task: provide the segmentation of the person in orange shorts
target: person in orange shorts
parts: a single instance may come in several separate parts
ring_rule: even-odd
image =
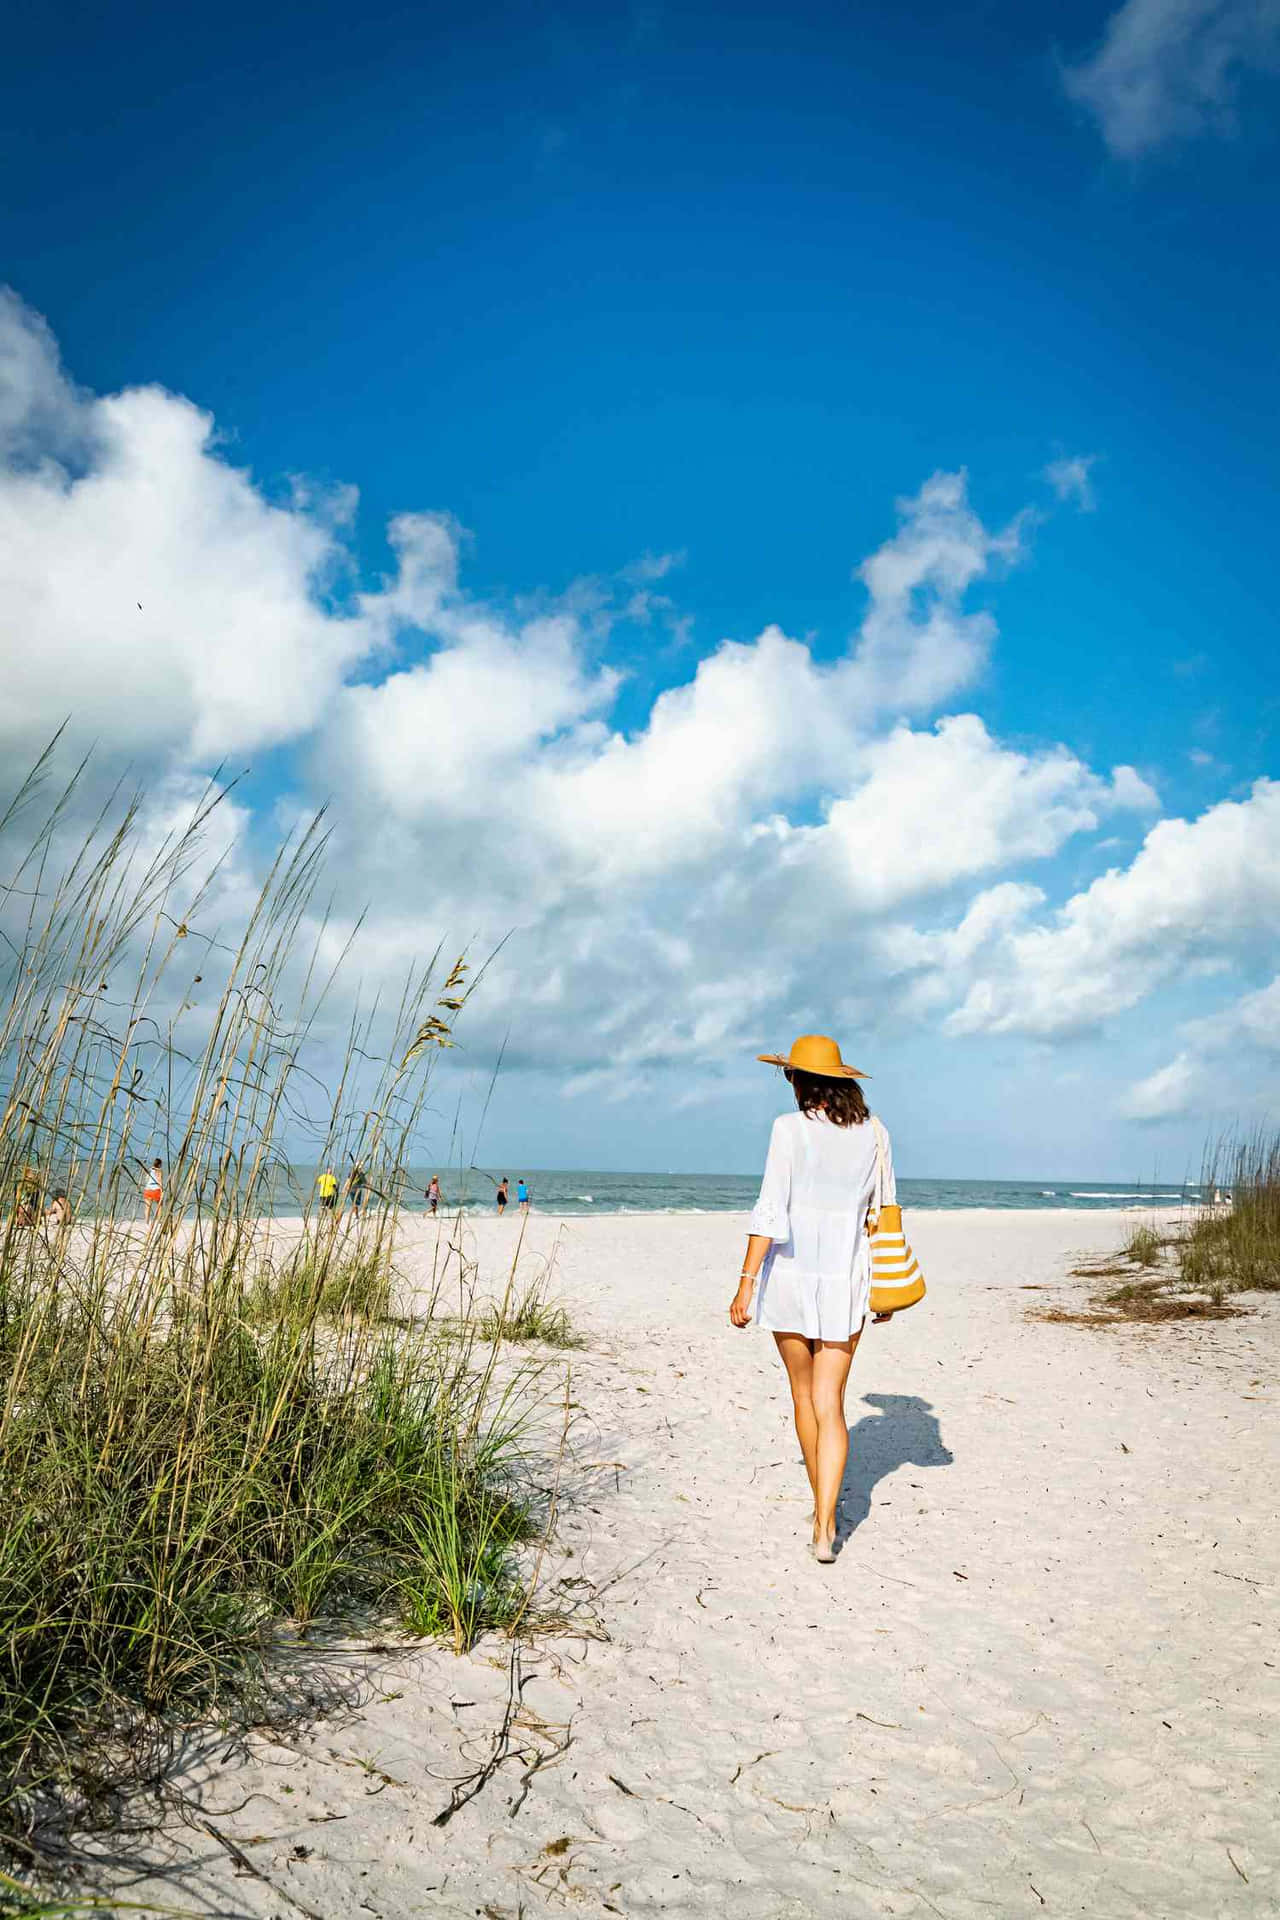
[[[148,1226],[158,1218],[163,1194],[163,1166],[160,1158],[156,1157],[146,1171],[142,1197],[144,1202],[145,1215]]]

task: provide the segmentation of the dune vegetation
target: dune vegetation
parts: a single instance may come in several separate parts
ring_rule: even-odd
[[[1043,1317],[1097,1325],[1196,1318],[1213,1319],[1236,1317],[1245,1309],[1231,1303],[1234,1296],[1254,1290],[1280,1290],[1280,1135],[1262,1129],[1247,1135],[1218,1139],[1206,1150],[1200,1184],[1201,1201],[1181,1219],[1166,1228],[1146,1220],[1134,1226],[1120,1252],[1072,1269],[1074,1275],[1091,1280],[1121,1280],[1098,1295],[1090,1312],[1082,1314],[1066,1309],[1050,1309]]]
[[[1225,1195],[1220,1204],[1204,1207],[1174,1243],[1181,1282],[1218,1296],[1242,1291],[1280,1289],[1280,1135],[1261,1130],[1239,1139],[1218,1142],[1209,1150],[1202,1179],[1205,1192]]]
[[[81,833],[78,782],[51,792],[47,755],[0,818],[1,845],[20,848],[0,878],[0,1470],[7,1519],[0,1540],[0,1830],[12,1857],[38,1860],[44,1834],[112,1812],[155,1769],[155,1730],[177,1717],[216,1716],[225,1725],[263,1710],[284,1645],[297,1652],[324,1622],[372,1619],[467,1646],[481,1630],[516,1620],[527,1606],[516,1549],[541,1523],[525,1439],[537,1369],[495,1365],[476,1322],[454,1314],[446,1335],[430,1316],[391,1318],[396,1219],[431,1071],[475,982],[465,960],[416,968],[390,1016],[344,1007],[333,938],[312,908],[326,848],[322,819],[284,844],[234,930],[207,922],[218,879],[197,876],[221,796],[210,790],[191,823],[148,854],[140,846],[143,801],[122,796]],[[365,1209],[319,1209],[309,1192],[288,1197],[287,1144],[303,1137],[315,1161],[364,1171]],[[146,1167],[163,1160],[163,1202],[150,1222],[138,1202]],[[270,1222],[275,1207],[302,1218],[287,1230]]]

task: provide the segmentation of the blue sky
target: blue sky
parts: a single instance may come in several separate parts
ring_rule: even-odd
[[[983,884],[1036,885],[1042,922],[1111,866],[1127,872],[1155,819],[1194,821],[1277,770],[1274,581],[1277,96],[1275,7],[1131,0],[1122,8],[631,7],[420,9],[31,9],[10,28],[0,166],[16,187],[0,213],[0,275],[56,338],[70,376],[92,395],[158,387],[208,412],[218,434],[200,458],[251,473],[255,502],[305,514],[323,488],[360,490],[326,577],[303,582],[313,603],[342,610],[393,574],[392,516],[436,512],[457,523],[466,602],[521,646],[531,606],[572,612],[576,674],[619,673],[612,700],[556,706],[520,764],[539,781],[573,727],[600,722],[636,741],[663,689],[685,685],[725,639],[750,644],[774,621],[827,666],[844,658],[869,606],[855,569],[895,535],[895,501],[916,499],[932,474],[968,472],[966,503],[989,533],[1016,527],[1016,549],[989,554],[964,589],[965,614],[988,610],[998,631],[972,670],[912,710],[913,727],[972,712],[1006,751],[1034,758],[1060,743],[1098,776],[1128,765],[1157,799],[985,867]],[[848,929],[794,1000],[757,1001],[757,1019],[863,1017],[911,1083],[884,1107],[918,1148],[921,1173],[1094,1174],[1196,1157],[1205,1120],[1268,1108],[1274,1059],[1240,1081],[1186,1024],[1242,1004],[1271,979],[1260,906],[1248,896],[1238,943],[1205,948],[1190,904],[1176,966],[1064,1035],[1024,1011],[956,1020],[939,999],[905,1013],[883,985],[847,1006],[848,979],[875,971]],[[441,923],[527,929],[527,965],[544,975],[552,930],[578,955],[601,904],[572,856],[533,897],[494,895],[484,876],[522,863],[518,812],[501,833],[471,807],[404,817],[403,862],[453,876],[419,902],[424,937]],[[560,1093],[559,1026],[525,1014],[531,1055],[496,1108],[494,1149],[548,1162],[654,1165],[653,1105],[672,1093],[654,1037],[632,1042],[636,1084]],[[306,723],[217,735],[249,764],[245,833],[257,845],[294,800],[369,783],[333,743],[341,700],[460,644],[416,610],[345,659]],[[671,1122],[689,1164],[750,1166],[760,1121],[732,1088]],[[853,746],[848,769],[760,788],[737,828],[756,835],[778,808],[800,833],[865,773]],[[168,735],[97,734],[174,779],[213,751],[178,707]],[[614,961],[578,992],[614,1047],[629,994]],[[955,926],[979,884],[959,869],[919,907],[918,930]],[[351,888],[386,886],[353,801],[344,866]],[[701,926],[706,908],[653,885],[625,911]],[[973,1084],[1002,1112],[984,1144],[957,1117]],[[721,929],[683,964],[728,986]],[[715,1050],[684,1036],[673,1072],[715,1072]],[[1027,1093],[1047,1071],[1067,1077],[1053,1118]],[[1182,1059],[1166,1092],[1131,1092]],[[1264,830],[1251,861],[1280,861]],[[722,874],[740,841],[707,855]],[[1011,947],[996,971],[1032,964]]]

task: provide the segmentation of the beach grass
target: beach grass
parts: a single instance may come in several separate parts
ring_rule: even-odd
[[[1158,1265],[1162,1255],[1162,1240],[1160,1234],[1148,1224],[1141,1224],[1133,1230],[1124,1248],[1125,1255],[1136,1265],[1143,1268],[1151,1268]]]
[[[1117,1325],[1127,1321],[1236,1317],[1243,1309],[1226,1304],[1231,1296],[1254,1290],[1280,1290],[1280,1134],[1261,1130],[1242,1137],[1227,1137],[1210,1144],[1205,1155],[1200,1191],[1210,1197],[1178,1225],[1162,1232],[1145,1222],[1134,1227],[1120,1252],[1120,1265],[1114,1256],[1070,1269],[1075,1276],[1094,1281],[1119,1277],[1124,1283],[1096,1297],[1093,1312],[1083,1315],[1064,1310],[1043,1315],[1091,1325]]]
[[[33,1893],[19,1880],[0,1870],[0,1920],[86,1920],[93,1915],[180,1915],[185,1917],[192,1912],[189,1908],[162,1907],[124,1900],[100,1900],[94,1897],[49,1899]]]
[[[1204,1191],[1225,1193],[1229,1198],[1200,1212],[1181,1237],[1176,1250],[1182,1283],[1219,1296],[1240,1291],[1280,1289],[1280,1134],[1259,1129],[1243,1138],[1218,1141],[1208,1151],[1203,1177]]]
[[[235,934],[202,930],[211,882],[198,878],[203,829],[221,799],[211,790],[192,824],[148,859],[138,852],[139,801],[73,835],[76,782],[49,798],[43,761],[0,819],[11,845],[17,820],[28,821],[25,849],[0,888],[0,1480],[7,1504],[0,1554],[0,1833],[17,1861],[38,1859],[44,1833],[100,1818],[148,1778],[156,1723],[215,1714],[228,1727],[263,1709],[282,1632],[297,1646],[323,1621],[371,1618],[468,1646],[479,1632],[518,1617],[523,1598],[515,1548],[538,1529],[525,1438],[537,1373],[496,1369],[473,1321],[449,1331],[387,1319],[402,1168],[412,1163],[432,1057],[448,1044],[471,985],[466,961],[415,968],[377,1046],[375,1017],[347,1012],[326,1077],[323,1041],[337,1026],[336,984],[319,957],[334,942],[310,909],[326,843],[320,819],[285,845]],[[308,1117],[317,1160],[365,1168],[373,1205],[340,1226],[310,1208],[292,1245],[263,1227],[282,1127]],[[153,1223],[138,1219],[142,1168],[164,1159],[164,1200]],[[53,1190],[66,1190],[73,1224],[46,1215]]]
[[[299,1313],[381,1320],[389,1317],[395,1281],[389,1248],[380,1235],[367,1245],[357,1238],[354,1243],[341,1242],[336,1231],[322,1229],[310,1234],[281,1261],[265,1259],[254,1269],[245,1297],[246,1311],[259,1322],[287,1319]]]
[[[566,1308],[552,1296],[550,1274],[546,1273],[510,1288],[505,1298],[483,1310],[479,1320],[480,1336],[488,1341],[544,1345],[563,1350],[581,1348],[585,1342],[573,1326]]]

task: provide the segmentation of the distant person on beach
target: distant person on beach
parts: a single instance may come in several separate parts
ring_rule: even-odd
[[[29,1166],[24,1168],[18,1187],[15,1204],[14,1225],[19,1228],[34,1228],[37,1224],[40,1205],[40,1190],[39,1177],[34,1168]]]
[[[316,1183],[321,1205],[324,1209],[332,1211],[336,1208],[338,1181],[332,1167],[326,1167],[317,1178]]]
[[[439,1202],[441,1197],[440,1184],[437,1176],[433,1175],[426,1190],[425,1195],[431,1216],[437,1215]]]
[[[143,1193],[145,1216],[148,1225],[158,1218],[163,1194],[163,1166],[160,1158],[156,1157],[146,1171]]]
[[[868,1211],[877,1200],[877,1132],[859,1083],[864,1074],[844,1064],[837,1042],[825,1035],[797,1038],[788,1056],[758,1056],[764,1062],[782,1066],[797,1108],[774,1120],[759,1199],[751,1216],[739,1284],[730,1307],[731,1323],[741,1329],[750,1323],[756,1285],[755,1321],[773,1334],[791,1388],[795,1424],[813,1496],[813,1553],[823,1565],[835,1560],[836,1508],[849,1448],[843,1398],[850,1367],[870,1306],[871,1268]],[[888,1135],[879,1129],[885,1160],[880,1204],[891,1205],[897,1198]]]
[[[530,1192],[526,1181],[522,1176],[517,1185],[517,1201],[521,1212],[527,1214],[530,1206]]]
[[[507,1176],[503,1176],[497,1188],[496,1195],[496,1207],[498,1216],[502,1217],[505,1212],[509,1198],[509,1181]]]
[[[72,1216],[66,1189],[57,1189],[53,1195],[46,1212],[46,1220],[59,1230],[71,1226]]]
[[[363,1205],[367,1179],[362,1167],[354,1166],[348,1178],[347,1187],[348,1198],[353,1211],[359,1212]]]

